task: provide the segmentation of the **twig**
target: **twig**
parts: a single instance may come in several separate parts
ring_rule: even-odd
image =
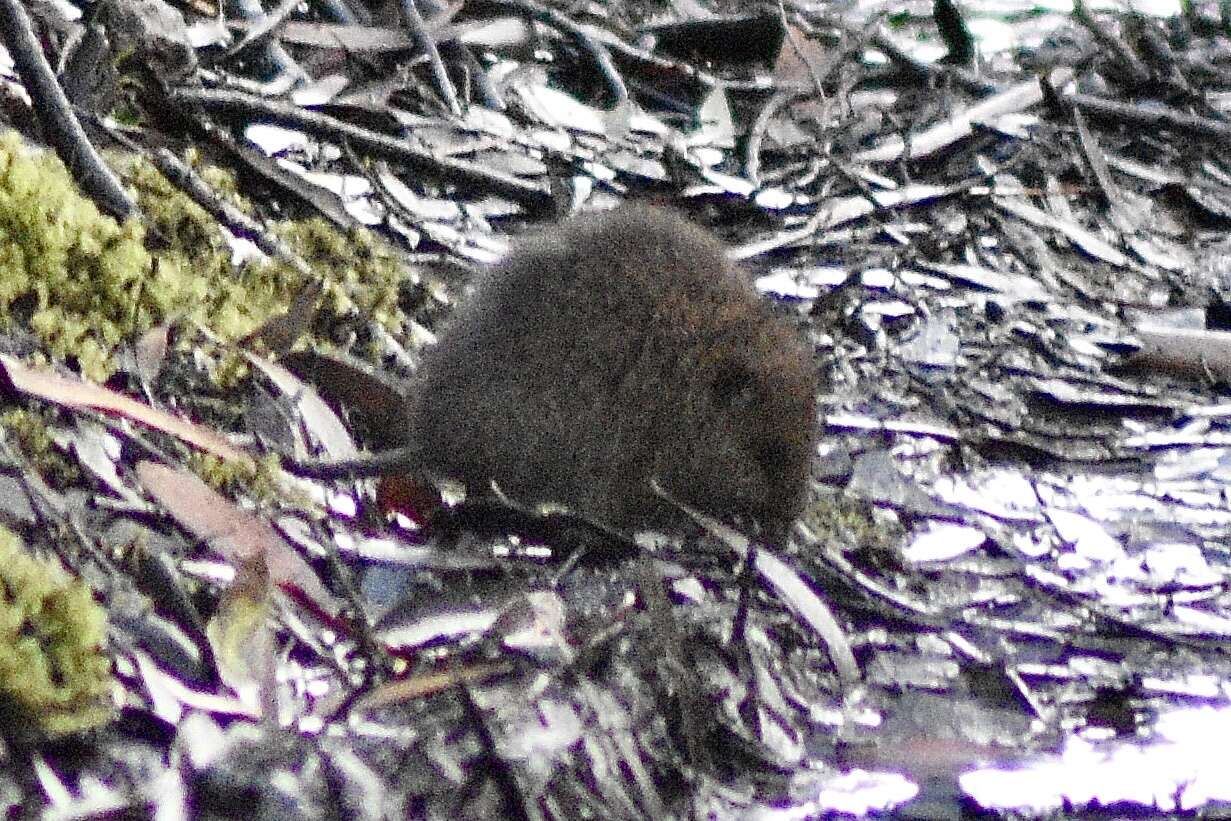
[[[783,107],[811,96],[812,91],[779,89],[767,101],[758,113],[749,130],[745,154],[745,176],[755,185],[760,186],[760,151],[764,136],[772,119]]]
[[[745,155],[745,176],[756,185],[760,185],[760,149],[769,124],[780,109],[808,98],[811,92],[803,89],[780,88],[772,95],[759,112],[749,130]],[[812,77],[815,92],[825,102],[824,84],[851,54],[863,47],[863,38],[848,37],[846,47],[835,51],[824,66],[817,67],[809,60],[786,22],[786,9],[780,0],[779,6],[790,47],[794,48],[800,58],[807,64]]]
[[[263,54],[265,58],[277,73],[289,79],[292,84],[307,81],[309,78],[307,74],[281,45],[275,42],[266,42]],[[246,19],[253,21],[259,25],[263,24],[266,15],[258,0],[230,0],[234,8]]]
[[[877,146],[859,153],[854,159],[861,162],[875,162],[890,161],[902,158],[916,159],[929,155],[970,135],[975,122],[991,117],[1021,111],[1042,101],[1043,95],[1038,78],[1021,82],[958,113],[952,117],[911,137],[909,148],[902,137],[891,137]],[[1063,87],[1071,80],[1073,72],[1066,68],[1054,70],[1050,79],[1054,87]]]
[[[869,43],[881,52],[903,71],[927,83],[932,77],[945,77],[951,79],[955,85],[972,94],[985,95],[994,93],[999,90],[995,84],[981,78],[969,70],[958,66],[938,64],[926,64],[912,57],[897,45],[887,31],[881,26],[870,36]]]
[[[807,68],[812,79],[815,92],[824,99],[824,82],[837,66],[839,62],[833,61],[824,71],[817,67],[814,61],[801,45],[794,29],[788,22],[785,7],[782,0],[779,0],[778,7],[781,24],[785,35],[786,44],[795,51],[796,55]]]
[[[488,73],[479,62],[467,45],[460,40],[454,39],[442,44],[442,47],[451,60],[463,62],[480,98],[486,106],[497,111],[504,111],[507,107]]]
[[[719,85],[729,88],[737,88],[746,87],[753,90],[757,87],[755,80],[745,83],[725,81],[708,72],[701,70],[690,64],[666,58],[626,42],[612,33],[600,30],[594,33],[594,39],[612,52],[626,58],[643,64],[661,72],[672,72],[695,81],[708,88],[712,88]]]
[[[1084,94],[1071,94],[1066,98],[1071,104],[1096,119],[1152,129],[1167,128],[1186,134],[1227,144],[1231,139],[1231,124],[1167,108],[1144,107]]]
[[[351,25],[367,25],[371,23],[371,12],[361,4],[357,6],[342,0],[318,0],[317,4],[325,18],[341,23]]]
[[[355,147],[406,165],[417,171],[436,175],[443,179],[481,190],[491,191],[520,203],[533,212],[549,212],[554,202],[548,187],[466,161],[443,155],[438,155],[400,139],[372,131],[317,112],[306,110],[289,103],[259,98],[251,95],[226,90],[183,87],[170,91],[170,101],[182,105],[198,105],[212,111],[262,118],[288,127],[300,129],[319,138],[340,142],[350,141]]]
[[[1080,109],[1074,107],[1073,114],[1080,145],[1092,174],[1108,205],[1109,214],[1117,229],[1123,233],[1131,233],[1135,227],[1132,220],[1125,212],[1120,194],[1111,176],[1107,163],[1097,139],[1087,126],[1083,115]]]
[[[535,802],[524,791],[507,759],[502,754],[481,707],[475,700],[473,692],[465,682],[459,682],[456,689],[458,699],[470,728],[476,735],[482,751],[477,765],[474,769],[474,777],[490,779],[503,799],[504,806],[502,815],[514,821],[530,821],[544,816],[535,811]]]
[[[745,176],[755,185],[760,185],[760,151],[764,135],[773,116],[782,108],[789,104],[808,97],[814,93],[825,101],[824,82],[835,67],[832,63],[824,73],[817,68],[801,46],[787,21],[785,8],[781,0],[779,0],[779,13],[786,40],[783,46],[792,48],[798,57],[807,67],[813,82],[812,91],[784,89],[778,89],[767,101],[758,113],[749,131],[745,154]]]
[[[32,100],[46,137],[84,193],[109,214],[121,221],[137,214],[136,206],[94,148],[74,114],[62,89],[56,80],[35,36],[21,0],[0,0],[0,31],[20,77]]]
[[[1112,34],[1102,23],[1092,16],[1082,0],[1075,0],[1073,14],[1077,21],[1087,28],[1098,42],[1113,53],[1116,59],[1129,74],[1123,79],[1126,86],[1136,86],[1146,83],[1150,78],[1149,70],[1121,39]]]
[[[456,64],[464,65],[478,92],[480,98],[486,106],[498,111],[504,111],[507,107],[488,74],[483,68],[465,42],[455,37],[440,42],[441,54]],[[419,0],[425,13],[431,14],[434,20],[451,19],[455,10],[438,0]]]
[[[281,241],[264,230],[262,226],[231,204],[221,200],[197,173],[166,148],[160,148],[147,157],[167,179],[228,229],[233,235],[250,240],[266,255],[286,261],[302,274],[311,274],[311,270],[305,261]]]
[[[239,41],[224,52],[220,60],[231,60],[252,47],[266,42],[278,28],[300,4],[300,0],[282,0],[281,4],[271,13],[259,17],[256,22]]]
[[[713,733],[714,711],[707,708],[705,692],[688,642],[664,589],[663,571],[652,558],[643,554],[637,560],[634,571],[637,589],[650,629],[645,633],[650,654],[656,661],[655,668],[665,691],[675,692],[678,709],[677,717],[690,767],[701,772],[712,771],[713,759],[706,739]]]
[[[462,116],[462,109],[452,82],[442,60],[434,38],[428,30],[416,4],[416,0],[400,0],[400,4],[406,24],[413,39],[428,58],[437,88],[452,114],[458,117]]]
[[[967,188],[969,183],[957,183],[946,186],[916,184],[903,187],[893,191],[869,191],[856,195],[825,200],[801,227],[779,233],[772,237],[733,246],[728,252],[730,258],[738,260],[750,259],[811,238],[820,231],[825,231],[846,223],[887,210],[909,207],[922,202],[952,195]]]
[[[555,9],[543,6],[534,0],[493,0],[499,5],[516,9],[537,20],[568,34],[590,55],[605,80],[615,99],[615,109],[629,102],[629,93],[621,75],[616,68],[606,47],[601,43],[586,29]]]
[[[362,228],[362,223],[347,211],[339,195],[304,178],[284,167],[258,148],[235,137],[230,128],[220,126],[196,109],[185,112],[183,119],[191,121],[196,129],[223,151],[231,155],[235,161],[244,165],[261,179],[290,197],[314,210],[325,219],[344,232]]]

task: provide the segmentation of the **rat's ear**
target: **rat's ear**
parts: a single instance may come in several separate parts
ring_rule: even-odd
[[[719,364],[710,383],[710,389],[715,405],[721,408],[727,408],[748,404],[753,398],[756,388],[756,381],[752,370],[742,362],[728,359]]]

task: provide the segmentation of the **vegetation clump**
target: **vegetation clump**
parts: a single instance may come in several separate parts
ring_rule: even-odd
[[[224,494],[245,495],[260,503],[271,503],[285,497],[279,478],[281,473],[280,462],[277,454],[266,454],[250,463],[234,460],[228,460],[209,453],[197,452],[189,455],[186,465],[214,490]]]
[[[401,330],[404,318],[398,303],[398,290],[401,282],[411,278],[396,253],[369,231],[339,232],[323,219],[314,218],[306,220],[280,223],[273,230],[317,271],[324,275],[324,292],[322,303],[325,313],[336,317],[353,313],[376,322],[395,333]]]
[[[28,152],[14,132],[0,135],[0,269],[0,314],[7,323],[21,317],[41,337],[55,357],[75,357],[85,373],[98,376],[108,373],[109,352],[131,327],[155,313],[161,315],[183,296],[174,286],[167,272],[152,271],[150,258],[144,247],[141,228],[134,220],[121,225],[100,213],[93,203],[81,197],[61,161],[49,152]]]
[[[847,552],[856,553],[872,566],[896,565],[898,561],[898,547],[902,541],[903,534],[900,526],[876,514],[875,507],[866,501],[841,492],[824,494],[814,499],[804,513],[803,521],[814,534],[818,543],[832,544]]]
[[[12,532],[0,526],[0,730],[11,740],[60,737],[97,728],[114,718],[112,664],[103,651],[107,616],[83,581],[72,578],[58,563],[30,557],[21,540]]]
[[[323,304],[330,316],[353,315],[374,319],[396,333],[404,320],[397,306],[398,286],[407,276],[396,255],[365,231],[345,236],[321,221],[283,223],[273,229],[313,268],[309,276],[284,262],[257,256],[236,265],[236,246],[209,214],[164,178],[152,165],[138,158],[113,156],[108,158],[135,196],[144,218],[119,224],[81,196],[66,169],[54,153],[28,150],[15,132],[0,134],[0,327],[17,323],[33,329],[53,358],[74,361],[85,376],[101,382],[116,370],[116,346],[175,316],[201,324],[224,342],[238,341],[287,308],[312,275],[325,280]],[[198,169],[217,191],[244,211],[252,208],[236,192],[233,179],[215,169]]]
[[[56,446],[49,425],[50,411],[39,412],[34,410],[14,407],[0,413],[0,427],[10,436],[23,455],[44,478],[53,478],[64,484],[71,484],[81,477],[77,463],[66,457],[63,451]]]

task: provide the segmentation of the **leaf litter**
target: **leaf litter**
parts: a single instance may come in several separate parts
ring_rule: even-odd
[[[1223,650],[1231,637],[1227,274],[1226,35],[1209,3],[1168,19],[1128,12],[1022,13],[1015,50],[985,50],[970,37],[999,20],[978,8],[910,6],[886,26],[873,10],[823,11],[794,2],[767,16],[716,16],[689,2],[662,16],[630,3],[564,10],[529,0],[457,8],[418,2],[420,30],[397,28],[365,10],[353,20],[239,20],[120,4],[125,14],[103,20],[115,48],[167,69],[158,100],[140,84],[127,100],[146,114],[126,139],[161,148],[168,104],[257,196],[254,223],[212,208],[233,238],[257,233],[282,202],[320,210],[338,227],[373,226],[417,272],[381,312],[397,321],[322,329],[310,314],[339,290],[309,288],[259,330],[276,354],[306,337],[317,350],[289,353],[286,370],[257,356],[229,387],[203,378],[202,356],[168,341],[165,326],[138,340],[141,384],[94,385],[53,366],[23,364],[30,342],[6,329],[4,368],[11,401],[78,422],[50,441],[86,469],[73,479],[50,471],[8,436],[2,447],[5,522],[87,581],[112,614],[108,646],[132,719],[81,739],[96,755],[50,767],[13,758],[0,800],[77,814],[143,806],[174,817],[224,817],[242,794],[247,817],[767,817],[890,812],[1048,817],[1060,812],[1220,813],[1231,798],[1211,745],[1225,737],[1231,669]],[[225,495],[183,469],[187,445],[242,463],[268,447],[350,453],[354,430],[369,448],[397,444],[398,385],[411,385],[419,346],[509,235],[564,203],[599,207],[652,191],[717,228],[771,297],[808,329],[827,379],[812,504],[785,545],[719,532],[688,542],[629,540],[561,512],[444,505],[428,523],[389,523],[366,483],[338,491],[346,506],[282,480],[274,502],[224,481]]]

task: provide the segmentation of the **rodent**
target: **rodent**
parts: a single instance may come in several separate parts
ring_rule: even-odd
[[[506,496],[523,504],[558,502],[579,514],[623,531],[651,529],[675,532],[695,527],[684,513],[653,493],[652,476],[674,497],[720,519],[749,516],[769,531],[782,533],[802,507],[816,441],[816,374],[810,353],[795,329],[774,315],[713,235],[666,207],[626,204],[612,211],[576,216],[525,238],[479,285],[424,356],[408,401],[409,448],[400,459],[384,458],[384,471],[398,466],[463,481],[473,494],[494,482]]]

